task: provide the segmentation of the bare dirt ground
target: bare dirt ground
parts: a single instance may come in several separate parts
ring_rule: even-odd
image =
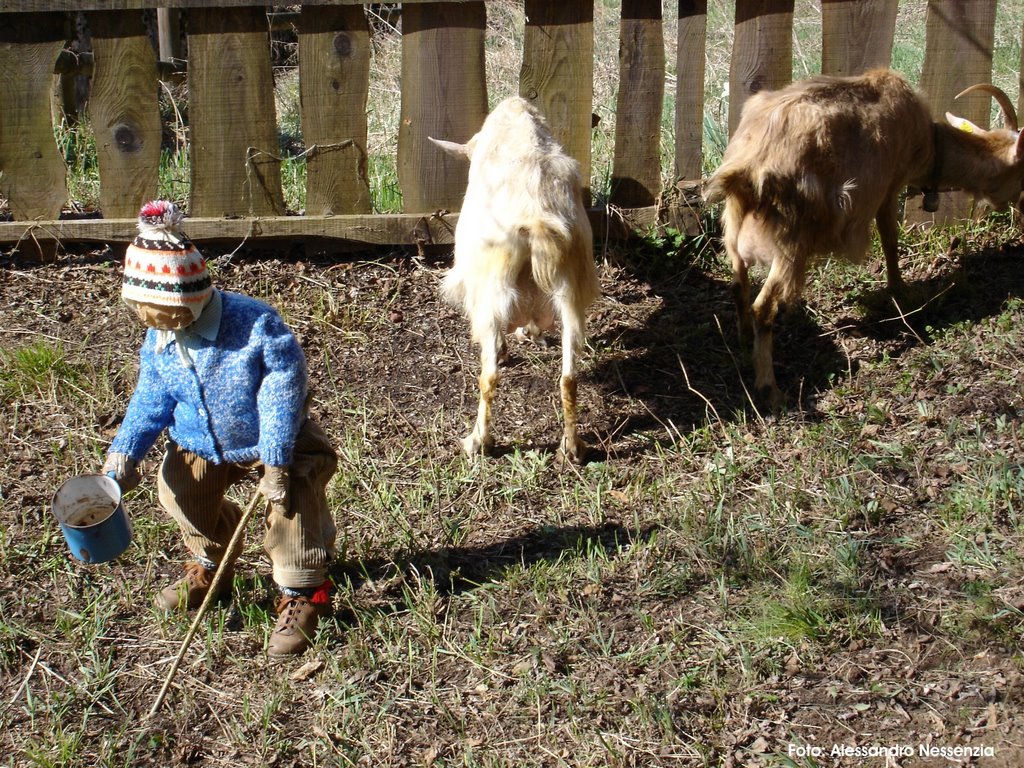
[[[813,299],[782,322],[777,339],[780,384],[789,394],[791,410],[776,421],[761,422],[744,389],[751,372],[736,339],[728,284],[721,270],[669,261],[654,269],[614,255],[601,266],[604,295],[589,317],[590,342],[580,389],[581,426],[593,449],[591,461],[614,463],[620,476],[649,471],[652,456],[715,418],[745,427],[752,443],[771,434],[780,465],[814,471],[785,431],[865,410],[864,391],[891,393],[890,415],[849,440],[879,439],[921,449],[916,471],[884,478],[890,489],[869,524],[881,545],[870,549],[872,591],[882,596],[884,631],[841,647],[798,646],[752,687],[713,695],[704,689],[667,691],[680,669],[585,670],[570,652],[539,656],[551,675],[580,675],[585,684],[614,698],[663,697],[680,733],[707,747],[703,754],[676,759],[665,753],[607,759],[512,754],[507,764],[722,765],[975,765],[997,768],[1024,765],[1024,679],[1021,672],[1021,584],[1004,585],[1008,632],[954,636],[938,628],[964,589],[964,574],[949,566],[942,546],[902,549],[892,543],[902,532],[916,541],[928,541],[927,506],[962,470],[944,459],[943,445],[923,440],[913,419],[900,417],[924,398],[932,404],[936,432],[944,419],[976,413],[1010,420],[1006,449],[1019,465],[1024,455],[1016,437],[1024,419],[1024,371],[999,358],[1007,377],[988,377],[992,359],[966,356],[901,401],[898,385],[909,357],[928,352],[928,334],[960,323],[984,333],[1021,335],[1021,328],[991,328],[1008,298],[1024,297],[1024,249],[1017,243],[973,252],[954,251],[907,275],[913,285],[943,295],[905,323],[861,318],[850,296],[808,290]],[[445,253],[419,257],[403,252],[340,260],[295,258],[283,253],[242,254],[215,264],[218,285],[265,298],[277,306],[301,338],[317,391],[345,392],[379,416],[362,425],[369,461],[409,442],[452,458],[475,405],[476,355],[459,312],[438,301],[437,282],[447,263]],[[7,564],[0,575],[7,635],[0,678],[8,703],[40,648],[32,629],[50,635],[57,606],[30,593],[53,595],[64,608],[90,589],[88,576],[65,586],[31,582],[35,557],[63,558],[59,535],[40,552],[30,545],[48,511],[49,495],[64,477],[102,459],[96,447],[70,445],[78,434],[112,436],[133,382],[133,361],[140,335],[119,301],[119,270],[111,253],[85,251],[46,266],[0,264],[0,341],[6,350],[43,338],[78,356],[87,353],[110,373],[117,401],[99,403],[84,416],[45,398],[4,403],[0,415],[4,444],[0,485]],[[498,577],[508,563],[557,560],[573,530],[610,549],[644,533],[631,523],[646,512],[640,499],[598,528],[564,520],[554,534],[535,520],[480,520],[460,546],[377,554],[379,559],[360,563],[353,603],[392,606],[400,597],[380,586],[397,563],[428,565],[442,589],[457,593]],[[514,446],[550,454],[559,439],[559,414],[554,404],[558,351],[513,347],[497,406],[498,462]],[[587,597],[613,623],[622,616],[617,642],[627,646],[641,634],[628,616],[639,601],[652,618],[688,613],[693,624],[714,627],[720,617],[707,595],[715,585],[697,579],[688,594],[642,595],[611,583]],[[248,753],[214,756],[208,720],[167,726],[172,736],[135,764],[257,764]],[[443,746],[462,739],[443,720],[405,713],[402,750],[369,764],[422,765],[458,756]],[[783,734],[796,734],[816,745],[846,744],[853,734],[875,734],[875,745],[912,745],[914,757],[878,758],[785,755]],[[168,556],[123,565],[114,593],[144,591],[174,570],[175,543],[162,541]],[[352,415],[320,396],[313,412],[331,435],[351,431]],[[169,653],[142,643],[118,647],[119,664],[142,670]],[[920,744],[988,746],[993,752],[977,759],[917,754]],[[15,708],[4,715],[10,754],[36,726]],[[119,695],[142,713],[153,695],[153,676],[141,675]],[[117,616],[142,638],[152,617],[142,608]],[[718,653],[709,635],[693,633],[691,651]],[[301,765],[303,759],[286,751],[264,764]],[[75,676],[44,648],[53,675]],[[473,684],[467,672],[453,659],[447,674]],[[267,686],[274,672],[257,668],[247,673]],[[215,681],[244,688],[254,682],[242,676]],[[864,285],[850,289],[857,299],[872,299]]]

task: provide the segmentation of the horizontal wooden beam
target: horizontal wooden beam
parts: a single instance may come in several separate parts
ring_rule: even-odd
[[[433,214],[394,214],[315,216],[274,216],[250,218],[187,217],[183,224],[188,237],[196,241],[252,241],[333,239],[363,246],[429,245],[451,245],[453,241],[459,213],[438,212]],[[0,244],[9,246],[32,240],[40,241],[122,243],[129,243],[137,234],[137,219],[66,218],[46,221],[0,221]],[[592,208],[587,211],[596,239],[628,237],[634,231],[649,228],[657,223],[659,211],[657,206],[642,208]]]
[[[267,0],[82,0],[0,0],[0,12],[25,12],[123,10],[169,8],[209,8],[255,6],[275,6],[281,3]],[[369,5],[361,0],[308,0],[302,5]],[[405,0],[405,3],[437,2],[435,0]],[[470,2],[473,0],[445,0],[445,2]]]
[[[254,240],[321,238],[332,238],[366,245],[427,244],[452,244],[458,214],[440,214],[399,214],[320,216],[273,216],[254,218],[189,217],[184,220],[184,228],[189,237],[196,241],[223,240]],[[130,242],[138,232],[136,219],[68,219],[46,221],[0,221],[0,243],[11,244],[31,239],[70,242]]]

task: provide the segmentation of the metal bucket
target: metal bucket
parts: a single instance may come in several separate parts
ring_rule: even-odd
[[[121,500],[121,491],[119,485],[112,477],[104,475],[83,475],[69,478],[55,494],[52,501],[52,510],[60,525],[61,530],[73,556],[86,563],[101,563],[115,559],[127,549],[132,537],[129,519]]]

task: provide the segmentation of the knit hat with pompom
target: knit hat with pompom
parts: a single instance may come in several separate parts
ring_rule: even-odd
[[[147,202],[141,209],[138,222],[139,234],[128,247],[126,252],[122,291],[122,299],[173,307],[188,307],[196,320],[212,296],[212,281],[202,255],[181,229],[183,214],[172,202],[161,200]]]

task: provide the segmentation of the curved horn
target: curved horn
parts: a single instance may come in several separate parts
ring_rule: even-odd
[[[958,99],[965,95],[974,92],[983,92],[992,96],[999,105],[1002,111],[1004,117],[1004,121],[1007,128],[1014,131],[1018,131],[1018,124],[1016,112],[1009,98],[1001,89],[994,85],[989,83],[980,83],[969,87],[958,94],[955,98]]]

